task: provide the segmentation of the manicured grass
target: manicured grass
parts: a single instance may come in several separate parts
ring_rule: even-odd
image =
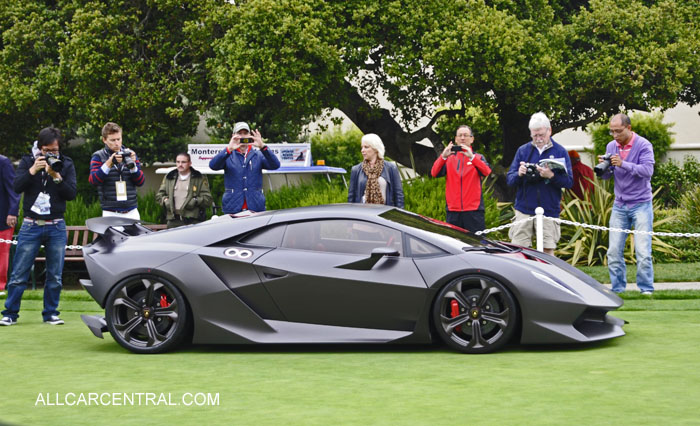
[[[514,345],[499,353],[479,356],[458,355],[442,346],[193,346],[173,353],[147,356],[130,354],[115,343],[108,334],[103,341],[94,337],[79,319],[79,314],[101,311],[83,292],[65,292],[61,305],[64,327],[41,324],[41,302],[34,291],[24,300],[19,325],[0,329],[2,396],[0,400],[0,423],[21,424],[53,423],[58,424],[189,424],[371,424],[676,424],[697,422],[697,402],[700,398],[700,357],[696,346],[700,338],[699,292],[687,292],[695,299],[682,299],[680,292],[657,292],[653,298],[639,298],[625,293],[625,308],[614,315],[627,320],[627,336],[598,344],[536,347]],[[47,406],[37,402],[39,393],[64,397],[69,393],[170,393],[174,404],[186,393],[219,393],[219,406]]]
[[[658,264],[654,264],[654,282],[700,282],[700,263],[680,263]],[[590,267],[580,266],[578,268],[602,283],[610,283],[610,280],[607,266],[596,266]],[[632,283],[636,282],[636,265],[627,265],[627,279],[628,283]]]

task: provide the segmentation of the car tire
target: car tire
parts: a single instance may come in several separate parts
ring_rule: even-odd
[[[501,348],[510,340],[518,326],[519,316],[517,303],[507,287],[491,277],[476,274],[458,277],[447,283],[438,294],[433,305],[433,323],[441,339],[451,348],[464,353],[477,354],[493,352]]]
[[[187,333],[188,310],[185,298],[175,285],[165,279],[152,275],[138,275],[122,280],[111,291],[107,299],[105,310],[105,318],[110,333],[119,344],[132,352],[145,354],[166,352],[178,346]]]

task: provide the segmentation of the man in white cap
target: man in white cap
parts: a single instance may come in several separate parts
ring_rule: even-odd
[[[246,210],[256,212],[265,210],[265,199],[262,188],[262,169],[274,170],[280,167],[279,159],[266,146],[259,131],[255,130],[251,133],[250,128],[246,122],[237,122],[234,126],[233,134],[227,147],[210,160],[209,167],[213,170],[224,170],[225,188],[222,201],[222,211],[226,214],[233,214]]]

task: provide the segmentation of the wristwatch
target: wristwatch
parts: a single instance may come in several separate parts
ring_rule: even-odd
[[[57,184],[61,183],[63,179],[59,176],[58,178],[53,178],[53,182],[56,184]]]

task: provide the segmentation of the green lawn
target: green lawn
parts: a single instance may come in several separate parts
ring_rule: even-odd
[[[655,282],[700,282],[700,263],[681,263],[659,264],[654,264],[654,278]],[[607,266],[599,266],[587,267],[583,266],[578,268],[602,283],[610,283],[610,280]],[[636,282],[636,265],[627,265],[627,280],[630,284]]]
[[[164,424],[324,424],[500,424],[674,424],[698,422],[697,403],[700,398],[700,358],[697,343],[700,339],[700,292],[657,292],[653,299],[626,294],[625,307],[615,315],[628,321],[625,337],[595,345],[534,347],[512,346],[499,353],[479,356],[460,355],[440,346],[198,346],[163,355],[134,355],[120,348],[108,334],[103,341],[94,337],[79,319],[79,313],[100,311],[84,292],[66,292],[61,304],[64,327],[41,324],[39,292],[26,294],[19,325],[0,329],[2,396],[0,400],[0,423],[19,424]],[[44,405],[69,394],[91,393],[165,393],[176,404],[185,393],[219,394],[218,406],[157,405],[115,406],[66,406]]]

